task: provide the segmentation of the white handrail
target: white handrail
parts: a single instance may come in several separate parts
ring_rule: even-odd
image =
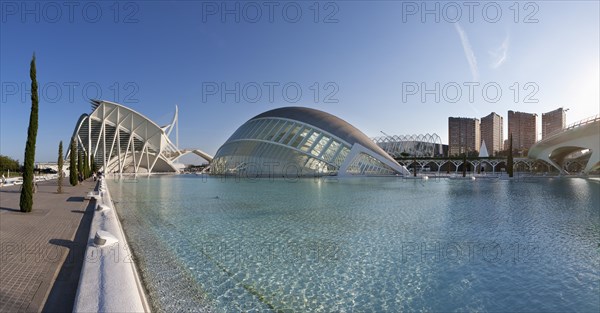
[[[566,131],[572,129],[585,125],[595,122],[599,120],[600,120],[600,115],[594,115],[596,116],[591,116],[575,122],[570,124],[566,127],[552,132],[543,137],[542,139],[536,142],[540,142],[550,138],[558,134]]]

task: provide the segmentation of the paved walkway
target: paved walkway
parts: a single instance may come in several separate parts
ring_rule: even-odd
[[[57,186],[55,181],[38,182],[38,189],[34,197],[34,207],[31,213],[21,213],[19,209],[20,185],[0,188],[0,312],[63,312],[72,310],[89,231],[89,227],[93,213],[93,204],[82,198],[86,193],[94,188],[94,182],[88,181],[72,188],[65,179],[62,195],[56,193]]]

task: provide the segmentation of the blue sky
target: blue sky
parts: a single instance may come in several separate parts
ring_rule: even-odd
[[[35,50],[40,90],[40,113],[36,161],[55,161],[59,140],[68,142],[79,115],[91,111],[87,98],[100,98],[123,103],[161,124],[168,124],[177,103],[180,109],[180,148],[201,148],[211,154],[246,120],[268,109],[284,106],[306,106],[326,111],[345,119],[368,135],[438,133],[447,144],[447,116],[459,116],[480,118],[494,111],[505,117],[511,110],[541,114],[562,106],[568,108],[567,124],[599,113],[600,55],[599,1],[493,2],[405,2],[383,1],[305,2],[214,2],[210,1],[84,2],[68,7],[62,2],[26,2],[2,1],[0,16],[0,76],[2,91],[0,106],[0,153],[22,161],[30,109],[29,88],[29,62]]]

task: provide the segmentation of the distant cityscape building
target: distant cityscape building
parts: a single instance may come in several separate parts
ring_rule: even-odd
[[[550,135],[558,132],[562,130],[566,127],[566,110],[562,107],[555,110],[548,112],[542,114],[542,138],[545,138]]]
[[[480,129],[480,120],[473,118],[449,117],[448,121],[449,147],[449,156],[455,156],[471,152],[479,152],[481,142]]]
[[[395,135],[391,136],[389,135],[371,138],[373,141],[387,153],[394,158],[402,157],[406,155],[421,157],[432,157],[443,156],[443,145],[440,137],[436,133],[432,134],[404,135]]]
[[[480,131],[481,129],[481,140],[485,142],[487,149],[487,151],[490,156],[494,156],[500,151],[504,149],[503,134],[503,117],[494,112],[493,112],[488,115],[481,118]]]
[[[520,112],[509,110],[508,113],[508,130],[509,138],[512,133],[512,148],[521,151],[528,150],[537,140],[537,126],[536,122],[537,118],[537,114]]]

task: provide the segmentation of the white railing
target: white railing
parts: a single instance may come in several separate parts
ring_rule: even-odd
[[[543,137],[541,133],[538,134],[538,138],[543,138],[541,139],[536,142],[538,142],[543,141],[558,134],[562,133],[568,130],[572,129],[592,123],[596,122],[596,121],[600,120],[600,115],[594,115],[596,116],[591,116],[581,120],[575,122],[570,124],[564,128],[557,130],[547,134]]]
[[[595,115],[582,120],[576,122],[571,124],[564,129],[566,130],[571,129],[588,124],[595,122],[599,120],[600,120],[600,115]]]

